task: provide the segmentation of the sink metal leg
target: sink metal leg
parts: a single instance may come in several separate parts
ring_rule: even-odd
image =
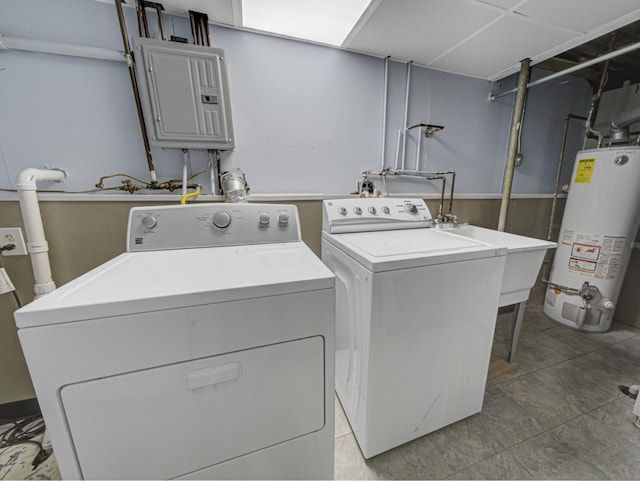
[[[517,345],[520,334],[526,308],[526,300],[515,305],[515,321],[512,335],[511,340],[511,344],[508,359],[509,362],[514,362]]]

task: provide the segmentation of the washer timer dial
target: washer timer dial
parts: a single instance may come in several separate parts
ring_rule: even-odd
[[[230,224],[232,219],[229,213],[225,211],[219,211],[214,214],[212,219],[215,226],[219,228],[227,228]]]
[[[407,203],[406,205],[405,203],[405,208],[406,212],[412,214],[416,214],[418,213],[418,209],[416,205],[412,203]]]

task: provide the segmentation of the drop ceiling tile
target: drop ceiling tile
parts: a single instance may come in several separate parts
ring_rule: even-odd
[[[610,0],[606,1],[600,0],[534,0],[526,3],[518,7],[515,11],[530,18],[549,24],[567,28],[584,33],[606,24],[630,13],[640,10],[640,0]]]
[[[509,16],[502,18],[491,26],[459,46],[428,66],[433,68],[486,79],[493,78],[498,73],[515,66],[519,69],[519,62],[525,58],[530,58],[570,39],[572,35],[566,32],[533,24],[525,20],[521,20],[516,17]]]
[[[500,16],[500,13],[482,6],[476,6],[471,3],[458,0],[383,0],[366,20],[359,23],[342,46],[346,48],[385,56],[389,55],[397,59],[412,60],[417,63],[426,64]]]

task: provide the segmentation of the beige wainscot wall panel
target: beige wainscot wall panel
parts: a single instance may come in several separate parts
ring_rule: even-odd
[[[50,246],[50,256],[54,280],[57,285],[62,285],[109,260],[125,250],[125,236],[129,209],[135,206],[167,204],[171,202],[135,201],[124,199],[116,201],[63,201],[49,200],[40,202],[45,234]],[[34,395],[17,336],[13,316],[16,306],[12,295],[1,295],[0,301],[0,404],[30,398]],[[540,238],[546,238],[551,199],[512,199],[507,231]],[[496,228],[498,220],[500,199],[455,199],[452,208],[461,223],[465,222],[488,228]],[[318,200],[280,201],[297,205],[301,220],[301,230],[303,239],[316,254],[320,256],[322,213],[322,202]],[[23,301],[30,302],[33,297],[33,277],[28,256],[3,258],[4,264]],[[2,201],[0,205],[0,227],[22,227],[22,221],[17,201]],[[542,303],[544,286],[538,284],[532,291],[530,303]],[[427,203],[433,214],[437,215],[439,204],[438,200],[428,199]],[[563,202],[559,208],[557,224],[561,218]],[[554,239],[559,227],[554,225]],[[448,201],[443,208],[448,209]]]

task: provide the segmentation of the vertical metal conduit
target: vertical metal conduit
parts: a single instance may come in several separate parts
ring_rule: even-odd
[[[125,51],[125,56],[128,66],[138,117],[140,127],[146,156],[151,179],[151,185],[155,187],[158,183],[149,143],[146,127],[144,120],[140,97],[135,74],[133,59],[130,48],[128,38],[122,5],[122,0],[115,0],[115,4]]]
[[[162,12],[165,8],[159,3],[155,3],[156,15],[157,13],[158,32],[162,40],[166,40],[166,37],[164,31],[164,27],[163,16]]]
[[[389,60],[389,56],[385,57],[384,76],[384,94],[382,118],[382,131],[381,136],[382,140],[381,151],[381,163],[380,170],[382,171],[385,167],[386,134],[387,130],[387,114],[388,92],[388,76]]]
[[[408,114],[408,109],[410,90],[411,68],[413,61],[409,61],[407,64],[406,85],[405,98],[404,114],[404,118],[402,128],[402,137],[403,141],[402,145],[401,166],[401,170],[405,170],[405,161],[406,145]]]
[[[150,37],[147,17],[146,16],[145,6],[143,0],[136,0],[135,5],[136,3],[136,10],[138,22],[138,25],[140,37],[144,37],[148,38]]]
[[[594,129],[593,126],[598,111],[599,105],[603,90],[608,78],[608,70],[611,59],[607,59],[604,64],[599,84],[597,91],[592,100],[586,123],[586,138],[597,138],[597,143],[596,148],[600,148],[604,137],[604,134],[600,131]],[[612,52],[615,44],[616,35],[614,32],[611,37],[609,48],[609,52]]]
[[[416,151],[415,168],[416,171],[419,171],[420,153],[422,135],[422,130],[420,127],[417,131]]]
[[[199,45],[199,40],[196,27],[195,19],[193,14],[191,10],[189,11],[190,15],[190,22],[191,30],[195,45]]]
[[[498,227],[498,231],[505,231],[507,216],[510,202],[515,164],[518,148],[519,131],[521,127],[522,115],[525,103],[527,90],[527,85],[530,73],[530,59],[525,59],[521,61],[521,68],[519,76],[512,120],[505,171],[502,200],[500,208]]]

